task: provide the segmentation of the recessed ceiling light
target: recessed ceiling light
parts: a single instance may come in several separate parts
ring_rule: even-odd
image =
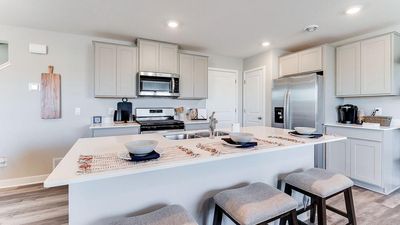
[[[262,42],[262,46],[265,47],[269,46],[271,44],[268,42]]]
[[[173,28],[177,28],[179,25],[180,24],[176,21],[168,21],[168,27]]]
[[[354,6],[352,7],[351,7],[346,10],[346,14],[349,15],[354,15],[360,12],[362,8],[361,6]]]
[[[314,24],[313,25],[309,25],[304,28],[304,31],[309,32],[314,32],[318,30],[319,28],[319,26]]]

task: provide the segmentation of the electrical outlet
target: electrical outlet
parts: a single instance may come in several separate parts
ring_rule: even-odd
[[[7,167],[7,163],[8,161],[7,157],[0,157],[0,168],[3,167]]]
[[[76,109],[75,107],[75,114],[76,116],[80,116],[81,112],[81,110],[78,106]]]
[[[383,111],[382,107],[376,107],[375,106],[374,111],[376,111],[375,115],[378,116],[382,116]]]

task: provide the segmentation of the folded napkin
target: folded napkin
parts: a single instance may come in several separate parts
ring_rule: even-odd
[[[296,131],[289,131],[291,132],[287,132],[291,135],[304,138],[319,138],[323,136],[323,134],[301,134]]]
[[[160,157],[160,154],[153,150],[153,151],[145,155],[135,155],[131,153],[129,153],[130,157],[131,157],[131,161],[144,161],[148,160],[157,159]]]
[[[230,138],[223,138],[221,139],[229,144],[236,145],[238,145],[235,147],[240,148],[248,148],[257,146],[257,142],[253,142],[241,143],[235,142]]]

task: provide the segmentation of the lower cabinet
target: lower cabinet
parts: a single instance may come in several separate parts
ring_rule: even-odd
[[[204,122],[206,123],[185,123],[185,131],[202,130],[207,130],[209,129],[209,125],[208,122]]]
[[[136,127],[129,127],[111,128],[92,129],[91,128],[92,136],[93,137],[99,137],[114,136],[129,135],[133,135],[140,134],[140,127],[138,126]]]
[[[400,158],[400,146],[397,142],[400,137],[400,130],[370,130],[359,128],[347,128],[343,127],[327,126],[326,133],[332,135],[345,136],[349,139],[343,141],[326,144],[326,169],[335,172],[343,174],[353,179],[357,185],[381,193],[388,194],[396,189],[400,186],[400,166],[398,162]]]
[[[326,149],[326,168],[329,170],[334,172],[343,174],[347,176],[350,176],[351,171],[350,164],[350,155],[351,157],[350,148],[350,140],[345,140],[343,141],[336,142],[329,144],[327,144]]]
[[[381,165],[382,143],[378,142],[364,140],[350,139],[351,163],[350,162],[351,171],[350,176],[355,179],[378,186],[382,186],[382,169]]]

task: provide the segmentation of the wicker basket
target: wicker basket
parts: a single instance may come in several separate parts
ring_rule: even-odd
[[[363,119],[364,122],[373,123],[378,123],[382,126],[390,126],[392,118],[391,116],[364,116]]]

